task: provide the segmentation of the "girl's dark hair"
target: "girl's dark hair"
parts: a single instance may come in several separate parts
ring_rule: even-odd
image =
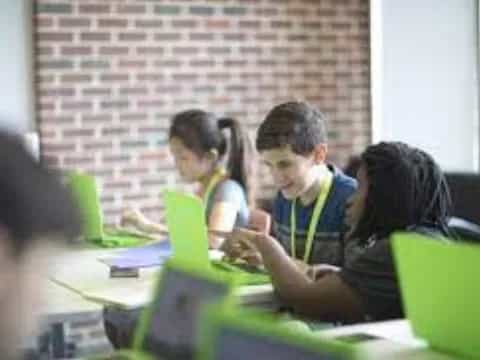
[[[361,165],[365,169],[368,182],[368,189],[364,212],[352,235],[364,242],[373,235],[380,237],[388,237],[393,231],[405,229],[411,226],[426,226],[440,229],[444,234],[448,235],[447,223],[451,205],[450,193],[444,175],[431,156],[420,150],[399,142],[384,142],[368,147],[361,157]]]
[[[241,184],[246,192],[249,204],[253,204],[255,196],[253,183],[255,168],[255,162],[253,158],[253,146],[249,138],[244,132],[239,122],[235,119],[224,117],[218,118],[212,113],[207,112],[200,110],[195,109],[182,112],[175,115],[172,120],[169,135],[170,139],[174,137],[180,139],[185,146],[199,156],[203,156],[211,150],[217,150],[220,160],[224,157],[228,149],[229,155],[227,167],[231,178]],[[229,141],[222,130],[229,130],[230,134]]]

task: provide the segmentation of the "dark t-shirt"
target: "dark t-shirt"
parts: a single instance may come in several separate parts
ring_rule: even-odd
[[[401,296],[392,253],[390,239],[386,238],[377,239],[373,235],[363,248],[355,252],[355,256],[345,263],[343,268],[339,274],[343,281],[356,290],[360,295],[366,309],[366,320],[370,321],[391,319],[404,317],[404,313],[402,305]],[[442,233],[435,228],[419,227],[408,230],[436,238],[441,239]]]

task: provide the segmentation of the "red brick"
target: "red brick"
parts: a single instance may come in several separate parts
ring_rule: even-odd
[[[114,27],[123,28],[127,27],[128,24],[128,20],[119,18],[115,18],[107,19],[109,18],[98,19],[98,26],[101,28],[107,28]]]
[[[88,74],[66,74],[61,76],[60,81],[66,83],[80,83],[91,82],[92,78],[92,76]]]
[[[112,91],[112,89],[110,88],[97,88],[93,87],[95,88],[86,88],[82,90],[82,94],[85,96],[107,96],[111,95]]]
[[[73,35],[72,33],[64,32],[39,32],[41,33],[37,33],[37,40],[41,42],[71,42],[73,39]]]
[[[148,88],[146,87],[122,87],[124,88],[120,88],[119,91],[120,95],[147,95],[148,93]]]
[[[45,28],[52,27],[54,24],[54,19],[51,17],[36,16],[34,19],[35,26],[38,28]]]
[[[160,81],[165,78],[163,77],[166,76],[162,73],[141,73],[137,74],[137,80],[140,81]]]
[[[86,32],[80,34],[80,37],[82,41],[97,41],[102,42],[109,41],[111,37],[111,34],[107,32]]]
[[[130,49],[128,46],[101,46],[99,50],[100,55],[126,55],[129,53]]]
[[[142,47],[137,47],[137,54],[142,55],[159,55],[163,54],[164,50],[164,47],[158,46],[140,46]]]
[[[161,85],[156,87],[155,90],[156,93],[163,94],[167,93],[171,94],[175,94],[180,92],[184,89],[180,86],[181,85],[175,84],[167,85]]]
[[[92,47],[84,46],[65,46],[61,48],[61,54],[64,55],[90,55],[92,52]]]
[[[162,100],[158,100],[158,99],[156,100],[141,100],[137,102],[138,107],[141,108],[150,108],[161,107],[165,105],[165,102]]]
[[[68,27],[77,28],[86,28],[90,27],[91,23],[91,19],[87,18],[76,17],[74,18],[60,18],[59,21],[59,27],[62,28],[70,28]]]
[[[230,20],[222,19],[208,19],[206,22],[207,29],[226,29],[230,27],[232,25],[231,24]]]
[[[123,196],[123,200],[126,201],[138,202],[139,201],[149,200],[150,198],[151,197],[147,194],[137,193],[139,194],[128,194]],[[141,172],[140,174],[142,174]]]
[[[165,160],[168,156],[168,152],[165,150],[153,150],[155,151],[150,151],[142,152],[139,157],[139,160],[146,160],[146,161],[150,160],[161,161]]]
[[[146,6],[143,4],[118,4],[116,8],[116,11],[121,14],[125,14],[129,15],[136,14],[144,14],[146,11]]]
[[[40,46],[35,49],[36,54],[40,56],[43,55],[49,55],[49,56],[53,55],[54,51],[54,47],[50,46],[51,47],[45,46]]]
[[[140,113],[121,113],[119,117],[121,122],[129,122],[127,123],[136,122],[142,122],[146,120],[147,120],[148,117],[146,113],[142,112]]]
[[[145,41],[147,37],[147,34],[145,33],[140,32],[137,32],[133,33],[122,33],[118,34],[118,37],[119,41]]]
[[[104,141],[89,141],[83,142],[82,146],[84,150],[107,150],[112,149],[113,145],[113,141],[108,141],[102,140]]]
[[[107,189],[122,189],[122,190],[126,189],[130,189],[132,185],[131,182],[127,181],[106,181],[108,182],[104,182],[103,187]]]
[[[163,32],[161,33],[157,33],[154,35],[154,39],[157,41],[177,41],[182,39],[182,34],[177,32]]]
[[[114,155],[103,155],[102,158],[103,162],[108,163],[125,163],[130,161],[131,157],[130,155],[126,154],[118,154]]]
[[[198,22],[197,20],[189,19],[184,19],[180,20],[172,20],[171,23],[173,28],[183,29],[185,29],[183,28],[190,29],[197,27]]]
[[[145,167],[126,167],[121,170],[121,174],[124,175],[142,175],[147,174],[149,170]]]
[[[64,160],[64,164],[66,165],[73,166],[79,166],[91,164],[94,160],[94,156],[80,156],[68,155],[70,156],[65,156]]]
[[[119,68],[136,69],[142,69],[146,67],[147,66],[147,62],[144,60],[127,60],[123,59],[118,62],[118,64]]]
[[[84,114],[81,118],[82,123],[88,123],[103,124],[107,124],[111,123],[113,119],[111,114],[102,114],[88,115]]]
[[[79,10],[80,14],[96,14],[94,15],[101,14],[105,14],[110,12],[110,6],[107,2],[102,4],[79,4]]]
[[[77,129],[63,130],[62,135],[66,138],[86,137],[91,137],[95,134],[95,130],[93,129],[85,129],[81,128],[83,129]]]
[[[154,19],[139,19],[135,21],[135,26],[138,28],[160,28],[163,26],[163,22],[162,20]]]
[[[121,73],[112,73],[108,74],[104,74],[100,75],[100,78],[102,82],[124,82],[128,81],[130,77],[129,74]]]

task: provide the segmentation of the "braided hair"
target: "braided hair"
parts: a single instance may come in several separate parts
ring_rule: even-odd
[[[387,237],[396,230],[404,230],[410,227],[422,226],[435,227],[448,236],[447,222],[451,205],[449,190],[444,176],[440,169],[431,156],[420,150],[399,142],[383,142],[368,147],[361,156],[361,163],[365,170],[368,181],[368,186],[365,209],[351,236],[358,238],[361,242],[366,241],[373,235],[380,237]]]

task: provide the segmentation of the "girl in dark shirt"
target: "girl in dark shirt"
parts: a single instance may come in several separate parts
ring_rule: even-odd
[[[310,318],[329,321],[355,322],[369,320],[378,320],[401,317],[403,313],[397,279],[391,253],[389,237],[394,231],[417,231],[434,235],[447,235],[447,222],[450,205],[450,198],[448,188],[442,172],[432,158],[422,151],[399,142],[386,142],[368,147],[361,156],[361,164],[357,174],[358,189],[349,202],[346,219],[352,230],[349,237],[344,267],[338,271],[323,271],[310,278],[293,263],[280,245],[269,236],[246,230],[235,230],[229,240],[233,245],[229,248],[254,247],[261,253],[265,267],[270,272],[275,289],[285,303],[293,307],[296,312]]]

